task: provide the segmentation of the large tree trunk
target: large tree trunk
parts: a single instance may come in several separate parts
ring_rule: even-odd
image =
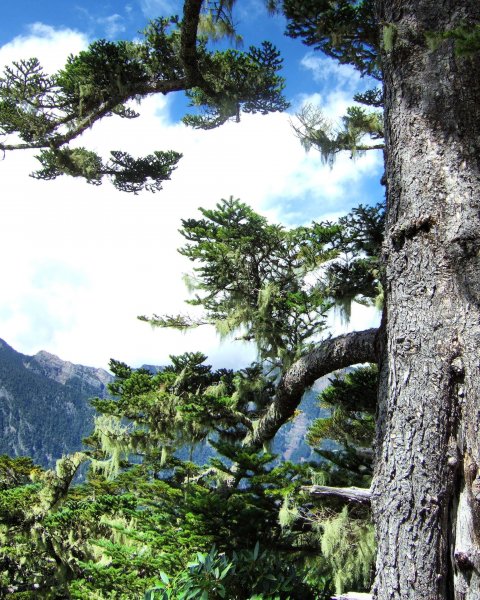
[[[480,175],[480,57],[456,58],[451,40],[442,43],[435,51],[428,48],[425,33],[435,31],[441,32],[463,23],[480,22],[480,0],[377,0],[379,22],[383,24],[385,45],[382,60],[384,72],[386,129],[387,219],[385,250],[385,276],[386,298],[375,477],[371,495],[378,540],[377,576],[373,595],[380,600],[480,600]]]

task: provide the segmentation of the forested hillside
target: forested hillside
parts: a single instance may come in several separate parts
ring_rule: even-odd
[[[92,397],[104,397],[106,393],[106,385],[114,379],[107,371],[66,362],[53,355],[43,351],[33,356],[26,356],[16,351],[4,341],[0,339],[0,454],[7,454],[11,456],[30,456],[37,464],[50,468],[62,455],[80,450],[82,439],[92,430],[94,411],[89,402]]]
[[[43,350],[32,356],[27,356],[16,351],[4,341],[0,339],[0,430],[2,434],[0,441],[0,454],[6,454],[12,457],[29,456],[38,464],[44,467],[51,467],[65,454],[76,452],[82,448],[82,439],[90,434],[93,428],[95,411],[89,402],[94,397],[104,398],[108,392],[107,386],[115,378],[104,369],[73,364]],[[315,456],[312,450],[305,441],[305,433],[314,419],[325,413],[318,406],[317,400],[318,394],[328,383],[328,376],[317,382],[314,389],[307,392],[299,408],[300,414],[294,423],[287,424],[273,443],[273,451],[281,458],[299,463]],[[195,461],[202,463],[214,454],[214,450],[203,447],[200,443],[194,454]],[[143,365],[142,367],[154,373],[159,371],[159,366]]]

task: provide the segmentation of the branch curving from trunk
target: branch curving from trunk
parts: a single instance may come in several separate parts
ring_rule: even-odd
[[[371,489],[352,487],[344,487],[346,488],[314,485],[309,486],[304,486],[300,489],[315,497],[333,497],[342,499],[351,502],[359,504],[369,505],[371,501]]]
[[[258,448],[273,438],[280,427],[292,417],[301,400],[304,393],[318,379],[337,370],[357,364],[378,361],[377,340],[378,328],[373,328],[367,330],[345,334],[322,341],[316,348],[294,363],[286,372],[281,379],[272,403],[264,414],[256,423],[252,432],[246,436],[243,445]]]

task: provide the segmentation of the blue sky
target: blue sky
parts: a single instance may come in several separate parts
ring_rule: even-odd
[[[188,311],[182,303],[187,294],[180,277],[190,267],[175,251],[182,242],[177,232],[181,219],[195,216],[198,206],[213,206],[220,198],[235,195],[273,220],[290,225],[308,223],[311,219],[334,218],[358,204],[378,202],[384,194],[379,184],[383,161],[377,151],[355,161],[340,155],[332,169],[323,165],[317,152],[305,153],[291,129],[290,120],[305,101],[320,106],[333,121],[343,114],[354,93],[367,87],[351,67],[341,66],[283,35],[284,23],[282,17],[267,17],[261,0],[241,0],[235,20],[247,46],[269,38],[282,50],[287,97],[293,105],[288,114],[248,115],[238,124],[228,124],[212,132],[191,131],[178,122],[186,104],[182,96],[150,98],[140,107],[141,117],[131,122],[109,119],[85,133],[80,143],[104,153],[123,148],[140,155],[159,149],[175,149],[185,154],[173,178],[158,195],[144,194],[134,197],[117,192],[106,182],[101,188],[65,178],[41,183],[28,177],[36,162],[30,153],[10,153],[0,164],[2,191],[0,209],[0,277],[5,291],[0,299],[0,337],[27,355],[45,349],[73,362],[105,367],[111,356],[134,365],[165,363],[169,354],[202,349],[216,365],[237,366],[253,356],[251,350],[233,343],[221,344],[212,330],[199,330],[187,335],[152,330],[136,320],[136,315]],[[52,0],[18,0],[3,7],[0,28],[0,67],[12,60],[37,55],[49,71],[60,68],[69,52],[78,52],[96,38],[133,39],[150,18],[163,11],[178,13],[179,2],[172,0],[133,0],[129,3]],[[369,326],[373,317],[358,306],[351,326]]]

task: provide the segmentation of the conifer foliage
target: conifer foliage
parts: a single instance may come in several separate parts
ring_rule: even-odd
[[[169,180],[182,154],[174,151],[157,151],[145,157],[135,158],[124,150],[114,150],[106,161],[93,150],[68,145],[99,120],[111,116],[133,119],[139,115],[127,104],[133,100],[139,101],[150,94],[186,91],[195,113],[184,118],[185,123],[194,127],[208,129],[222,124],[230,119],[239,120],[243,112],[264,114],[285,109],[289,106],[282,94],[284,83],[278,72],[283,62],[274,46],[268,42],[244,52],[234,50],[212,51],[207,46],[207,36],[197,35],[200,19],[200,3],[187,0],[183,21],[176,17],[156,19],[147,26],[140,41],[133,42],[98,40],[76,56],[71,55],[63,69],[52,75],[45,73],[37,58],[19,61],[6,68],[0,79],[0,150],[4,152],[30,148],[39,150],[38,158],[42,167],[32,175],[40,179],[52,179],[64,174],[84,178],[87,182],[98,185],[107,176],[120,191],[137,193],[144,189],[154,192],[160,190],[164,181]],[[211,14],[207,7],[205,17]]]
[[[201,310],[201,316],[176,315],[141,317],[155,326],[186,329],[212,323],[220,334],[255,343],[258,361],[243,370],[213,369],[199,351],[171,357],[171,363],[155,373],[112,360],[111,398],[92,401],[99,417],[83,453],[60,460],[56,471],[42,471],[28,461],[1,459],[0,472],[5,474],[0,491],[0,587],[14,599],[153,600],[170,598],[289,599],[327,598],[351,585],[367,591],[371,582],[374,547],[367,505],[345,507],[335,494],[320,503],[311,492],[312,487],[370,483],[374,371],[365,370],[334,380],[322,399],[331,407],[329,416],[313,424],[308,440],[318,449],[318,462],[295,465],[270,454],[268,446],[282,425],[294,416],[304,392],[318,377],[352,364],[376,361],[375,329],[331,339],[327,334],[327,312],[336,305],[348,317],[352,300],[374,303],[381,295],[379,254],[382,241],[383,207],[360,207],[337,223],[319,223],[288,229],[269,221],[233,197],[181,223],[186,244],[179,251],[193,262],[193,272],[187,283],[196,296],[189,302]],[[266,113],[286,109],[279,52],[268,42],[247,51],[212,51],[202,31],[232,35],[230,12],[234,2],[186,0],[182,18],[159,18],[148,25],[140,42],[95,42],[54,75],[46,75],[36,59],[14,63],[0,79],[0,151],[37,148],[41,169],[33,175],[44,180],[67,174],[98,185],[106,175],[122,192],[157,191],[170,177],[181,155],[162,151],[137,159],[124,151],[113,151],[108,161],[86,148],[69,145],[85,130],[104,117],[136,118],[128,103],[154,93],[186,92],[194,111],[183,120],[190,126],[209,129],[248,112]],[[289,33],[373,78],[380,77],[372,2],[285,2],[284,10],[291,19]],[[383,135],[379,115],[356,107],[344,118],[342,130],[328,130],[308,114],[296,133],[328,159],[346,148],[353,154],[372,148],[363,139],[379,140]],[[374,89],[357,100],[376,109],[382,104],[379,92]],[[85,481],[72,485],[73,476],[81,463],[89,462]]]
[[[256,341],[259,361],[242,370],[212,369],[201,352],[170,357],[172,363],[155,372],[112,361],[110,367],[116,378],[110,387],[111,398],[93,400],[98,416],[84,453],[59,464],[56,473],[38,470],[29,460],[4,460],[5,484],[0,494],[2,539],[15,540],[15,545],[2,543],[2,586],[14,598],[90,599],[175,598],[325,598],[353,582],[358,587],[369,587],[373,549],[367,506],[345,510],[335,498],[316,505],[307,489],[318,482],[331,484],[356,483],[369,486],[370,466],[357,452],[371,444],[372,387],[365,386],[361,375],[335,380],[323,396],[338,405],[329,418],[313,426],[309,441],[319,449],[319,461],[297,465],[277,459],[254,437],[271,406],[283,377],[309,350],[325,327],[325,313],[335,300],[331,291],[332,270],[352,243],[363,247],[365,264],[375,260],[376,243],[370,227],[377,221],[373,210],[360,209],[338,224],[318,223],[289,230],[270,223],[240,201],[229,199],[202,213],[202,219],[185,219],[182,231],[187,243],[181,250],[196,266],[189,285],[198,292],[192,303],[203,308],[204,316],[196,320],[183,316],[151,318],[154,325],[184,327],[215,323],[221,332]],[[350,556],[353,571],[348,575],[340,568],[337,556],[354,542],[359,552]],[[90,463],[85,483],[72,485],[72,475],[84,459]],[[325,436],[335,440],[344,450],[323,446]],[[376,295],[376,287],[355,290],[366,297]],[[335,432],[341,409],[344,435]],[[338,539],[333,553],[329,536],[334,530]]]

